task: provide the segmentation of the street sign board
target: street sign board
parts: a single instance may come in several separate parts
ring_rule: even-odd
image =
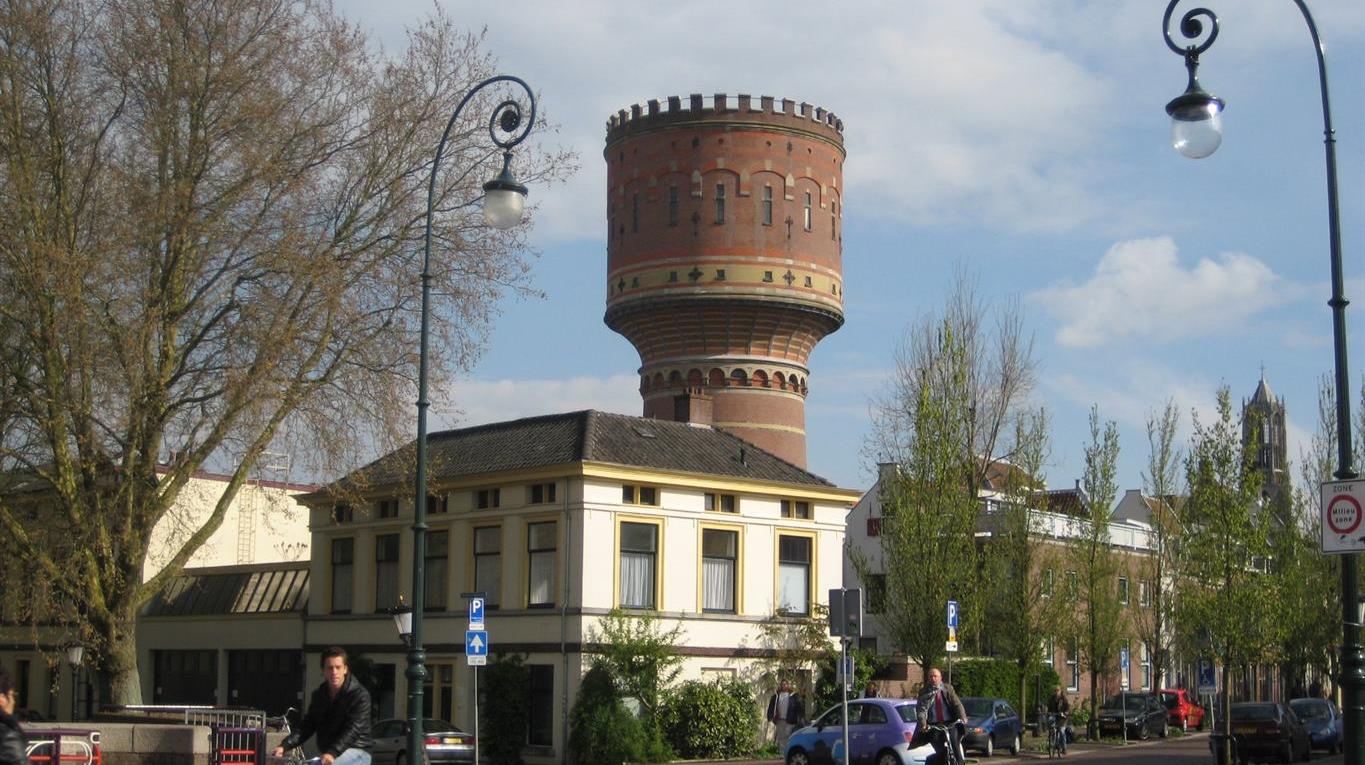
[[[467,630],[466,635],[466,649],[467,665],[472,666],[482,666],[486,665],[489,643],[487,630]]]
[[[955,630],[959,626],[958,621],[958,614],[959,610],[957,601],[953,600],[949,600],[947,604],[947,626],[951,629]]]
[[[829,627],[830,635],[845,638],[860,637],[862,633],[863,609],[860,588],[837,588],[829,590]]]
[[[1216,692],[1216,678],[1214,662],[1211,658],[1200,658],[1198,664],[1197,692],[1199,695],[1212,694]]]
[[[958,642],[955,640],[950,640],[945,642],[945,651],[950,653],[958,651]]]
[[[1365,481],[1332,481],[1321,484],[1322,530],[1322,549],[1324,553],[1351,553],[1365,551],[1365,526],[1362,522],[1365,514],[1362,509],[1365,504]]]
[[[485,612],[485,598],[478,596],[469,598],[469,630],[478,631],[484,630],[485,626],[484,616]]]
[[[1129,668],[1130,666],[1129,651],[1128,647],[1120,647],[1121,688],[1126,691],[1129,687]]]

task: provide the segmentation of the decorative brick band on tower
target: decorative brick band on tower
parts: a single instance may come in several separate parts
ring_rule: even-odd
[[[724,428],[797,465],[806,466],[804,402],[807,390],[808,359],[816,343],[844,323],[841,253],[842,122],[825,110],[785,99],[692,95],[686,107],[678,96],[621,111],[608,120],[605,156],[608,167],[608,257],[606,325],[628,339],[641,355],[640,388],[646,417],[711,424]]]

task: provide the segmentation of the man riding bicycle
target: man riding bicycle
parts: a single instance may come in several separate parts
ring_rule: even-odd
[[[1053,694],[1050,698],[1048,704],[1048,714],[1053,728],[1048,735],[1057,737],[1057,745],[1061,754],[1066,754],[1067,737],[1065,729],[1066,721],[1071,709],[1070,703],[1060,686],[1056,686]]]
[[[960,744],[961,726],[956,723],[965,724],[967,717],[964,705],[951,685],[943,681],[940,669],[935,667],[930,670],[928,680],[918,699],[916,712],[917,716],[917,737],[920,732],[928,733],[929,726],[938,725],[947,727],[947,742],[940,740],[936,737],[930,738],[941,763],[947,746],[951,746],[958,762],[964,760]]]
[[[324,682],[312,692],[307,712],[296,729],[272,752],[275,758],[283,757],[285,750],[297,747],[315,733],[322,765],[371,765],[371,755],[368,750],[373,746],[370,725],[371,700],[367,690],[350,674],[346,650],[333,646],[322,654],[321,664]]]

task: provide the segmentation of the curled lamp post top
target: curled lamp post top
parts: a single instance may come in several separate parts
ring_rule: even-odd
[[[1204,90],[1198,80],[1199,54],[1208,49],[1217,38],[1218,22],[1216,14],[1204,7],[1195,8],[1185,13],[1177,26],[1179,33],[1188,43],[1182,46],[1173,37],[1171,18],[1180,0],[1170,0],[1163,17],[1163,34],[1169,49],[1183,57],[1188,73],[1187,90],[1166,104],[1166,111],[1172,119],[1172,145],[1179,152],[1190,158],[1203,158],[1213,153],[1221,143],[1222,131],[1220,114],[1225,105],[1224,101]]]
[[[1183,46],[1176,43],[1172,36],[1171,18],[1180,0],[1170,0],[1163,17],[1163,32],[1168,47],[1178,55],[1195,57],[1207,50],[1217,38],[1219,29],[1217,15],[1212,11],[1203,7],[1194,8],[1184,14],[1181,18],[1178,28],[1181,36],[1190,42]],[[1205,22],[1200,19],[1206,19],[1209,27],[1208,35],[1203,39]]]

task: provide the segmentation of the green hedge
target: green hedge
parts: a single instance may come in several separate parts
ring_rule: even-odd
[[[1020,670],[1015,662],[999,659],[979,659],[973,658],[954,663],[952,669],[952,684],[960,696],[983,696],[1004,698],[1015,706],[1019,706]],[[1040,690],[1044,700],[1059,682],[1059,676],[1051,667],[1041,665],[1026,674],[1027,705],[1025,709],[1017,710],[1032,719],[1032,706],[1036,704],[1035,694]]]
[[[668,693],[663,705],[662,724],[664,738],[681,759],[714,759],[747,758],[753,753],[759,716],[749,686],[737,680],[710,682],[686,681]]]
[[[664,742],[655,735],[625,706],[617,688],[617,681],[603,664],[597,663],[584,675],[577,698],[570,713],[569,756],[573,765],[620,765],[624,762],[663,762],[673,759],[672,752]]]

